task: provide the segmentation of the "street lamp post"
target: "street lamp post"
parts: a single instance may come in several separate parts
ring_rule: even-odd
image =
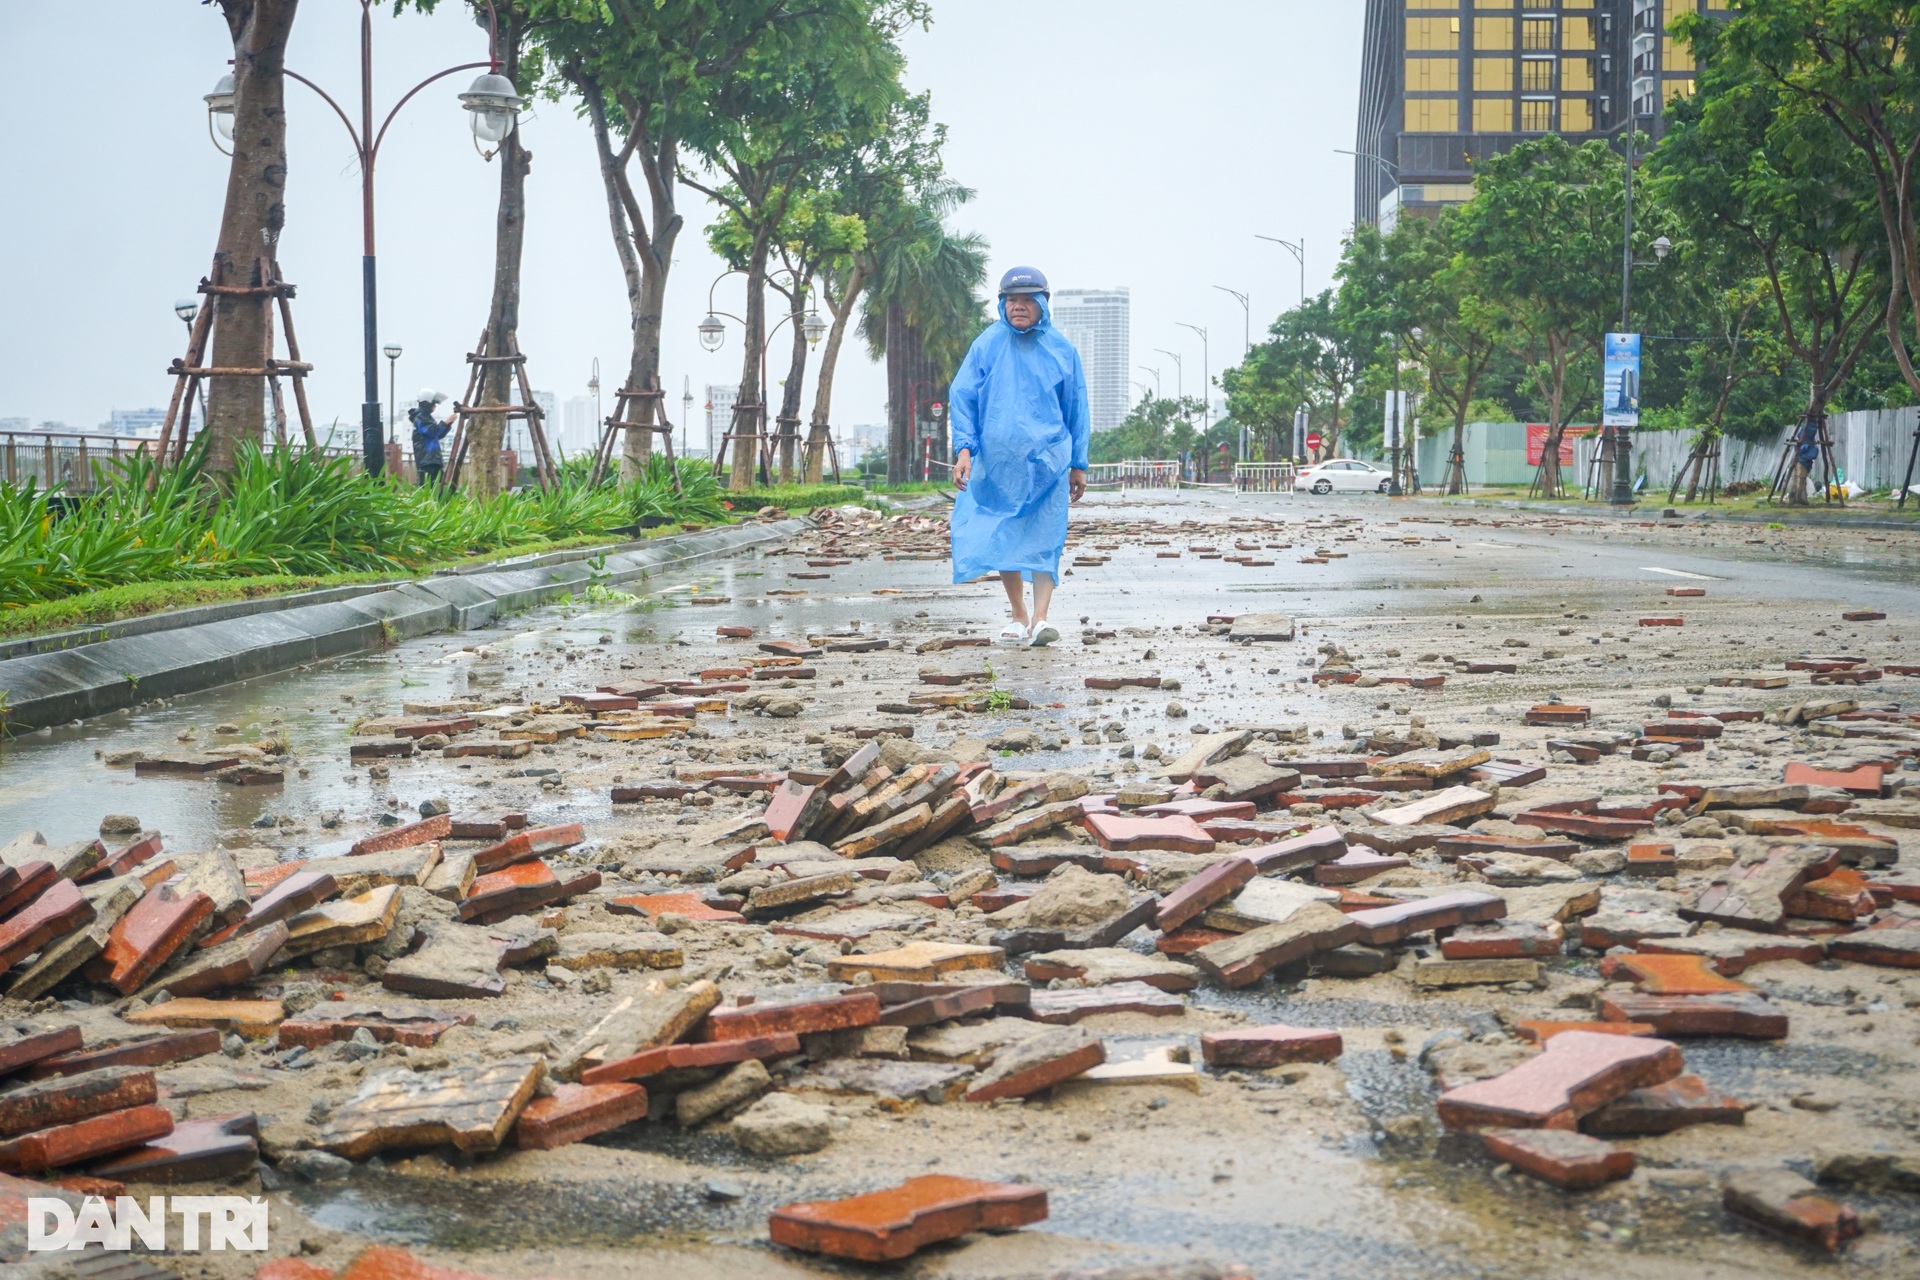
[[[601,390],[599,362],[597,356],[592,358],[588,389],[593,396],[595,404],[594,422],[596,429],[604,430],[601,412]],[[597,448],[598,441],[593,441]]]
[[[384,465],[384,441],[378,402],[378,363],[374,182],[375,164],[385,133],[400,109],[426,85],[464,70],[487,69],[459,99],[469,113],[476,146],[501,143],[514,129],[522,99],[509,79],[499,74],[497,17],[489,0],[489,37],[488,61],[463,63],[431,75],[403,94],[376,129],[373,116],[371,10],[374,0],[361,0],[360,63],[360,123],[358,128],[340,104],[317,84],[289,68],[284,74],[313,90],[334,110],[349,133],[361,170],[363,237],[363,326],[364,398],[362,408],[362,444],[365,469],[369,475],[380,475]],[[225,75],[206,98],[213,141],[231,140],[235,106],[233,77]],[[493,153],[482,150],[483,157],[491,159]]]
[[[1203,435],[1211,429],[1210,411],[1211,407],[1210,356],[1208,332],[1206,328],[1185,322],[1176,322],[1180,327],[1184,327],[1198,334],[1203,344]]]
[[[1276,243],[1289,251],[1298,261],[1300,269],[1300,303],[1304,307],[1305,288],[1304,236],[1296,243],[1275,237],[1256,234],[1256,238]]]
[[[199,304],[197,299],[183,298],[176,301],[174,307],[175,313],[187,327],[191,340],[192,326],[198,314]],[[203,430],[207,420],[206,395],[206,385],[204,380],[199,383],[199,393]],[[190,419],[192,405],[188,404],[188,416]],[[182,437],[186,434],[183,426]]]
[[[389,400],[387,420],[387,427],[390,437],[396,432],[397,416],[395,390],[397,366],[397,361],[404,352],[399,344],[388,344],[382,350],[389,362]]]
[[[1215,289],[1227,293],[1238,301],[1243,308],[1243,360],[1250,349],[1250,294],[1237,291],[1216,284]]]
[[[1154,393],[1155,399],[1163,398],[1161,390],[1161,374],[1159,368],[1140,365],[1136,367],[1152,374],[1155,380]]]
[[[1404,428],[1400,381],[1400,340],[1398,334],[1393,334],[1393,351],[1391,460],[1392,468],[1387,496],[1394,497],[1405,496],[1400,479],[1401,473],[1402,436]]]
[[[741,269],[734,269],[721,273],[709,286],[709,311],[696,327],[700,346],[708,352],[717,352],[724,343],[726,331],[725,319],[731,319],[746,328],[746,320],[731,313],[719,312],[714,307],[714,292],[721,281],[734,274],[747,274]],[[764,333],[757,355],[761,368],[756,438],[763,438],[768,394],[767,369],[767,352],[773,337],[781,327],[793,319],[797,312],[790,311]],[[816,347],[830,327],[815,308],[809,308],[799,327],[810,348]],[[805,283],[793,278],[794,287],[805,290]],[[755,463],[749,460],[750,473]],[[709,457],[714,453],[710,445]]]
[[[1625,163],[1623,183],[1623,233],[1621,333],[1630,332],[1632,272],[1636,266],[1651,267],[1665,260],[1671,250],[1671,241],[1665,236],[1658,237],[1653,244],[1655,263],[1636,263],[1633,258],[1633,180],[1636,121],[1628,123],[1625,141]],[[1631,428],[1622,426],[1613,428],[1613,480],[1609,505],[1623,508],[1633,505],[1631,463]]]

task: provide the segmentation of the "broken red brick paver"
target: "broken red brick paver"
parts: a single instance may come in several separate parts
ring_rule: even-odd
[[[1125,851],[1154,850],[1193,853],[1207,853],[1213,850],[1215,842],[1192,818],[1183,816],[1152,818],[1137,818],[1105,813],[1092,813],[1084,816],[1081,823],[1103,849]]]
[[[1867,797],[1879,797],[1883,792],[1886,767],[1880,764],[1864,764],[1850,770],[1830,770],[1818,768],[1805,762],[1793,761],[1786,766],[1783,780],[1785,784],[1836,788]]]
[[[1243,850],[1239,855],[1253,863],[1258,873],[1266,875],[1284,875],[1344,856],[1347,850],[1347,835],[1341,827],[1327,825],[1288,839]]]
[[[114,925],[104,952],[87,966],[86,973],[126,996],[144,984],[165,962],[196,938],[212,917],[215,903],[206,894],[195,891],[176,897],[166,886],[146,894]]]
[[[173,1117],[166,1108],[149,1104],[99,1114],[74,1122],[56,1125],[0,1143],[0,1171],[16,1175],[31,1175],[84,1162],[169,1136],[174,1127]]]
[[[1663,1083],[1682,1073],[1683,1065],[1679,1047],[1666,1040],[1596,1034],[1588,1032],[1567,1032],[1551,1037],[1540,1054],[1499,1076],[1470,1083],[1442,1094],[1436,1105],[1441,1119],[1448,1129],[1467,1130],[1490,1128],[1575,1128],[1579,1119],[1632,1089]]]
[[[774,840],[784,843],[804,840],[826,812],[832,795],[823,787],[802,785],[789,779],[781,782],[769,801],[764,817],[769,833]]]
[[[1843,611],[1841,620],[1849,622],[1879,621],[1885,619],[1887,615],[1881,611],[1865,609]]]
[[[1705,717],[1683,717],[1644,723],[1641,731],[1648,737],[1672,738],[1718,739],[1724,735],[1724,725],[1716,719]]]
[[[1684,618],[1676,615],[1640,617],[1637,624],[1641,627],[1679,627],[1684,625]]]
[[[1173,931],[1197,918],[1210,907],[1235,893],[1258,873],[1257,865],[1245,856],[1225,858],[1209,866],[1160,900],[1154,926],[1164,933]]]
[[[1666,587],[1665,592],[1668,597],[1681,598],[1698,598],[1707,596],[1707,589],[1699,587],[1675,587]]]
[[[563,902],[598,887],[601,881],[601,872],[591,871],[563,881],[542,861],[513,864],[501,871],[477,877],[467,897],[459,905],[456,916],[464,922],[491,923],[508,917]]]
[[[1689,954],[1644,953],[1610,958],[1602,963],[1603,976],[1612,977],[1620,973],[1628,974],[1641,993],[1672,996],[1705,995],[1752,991],[1750,986],[1722,975],[1713,969],[1705,957]]]
[[[297,914],[328,900],[339,891],[335,877],[326,872],[309,872],[296,869],[260,894],[245,917],[232,931],[238,934],[248,933]]]
[[[221,1033],[212,1029],[197,1029],[81,1052],[68,1053],[36,1063],[26,1073],[29,1079],[69,1076],[109,1067],[153,1067],[189,1060],[218,1052],[221,1044]]]
[[[1645,938],[1634,943],[1635,950],[1645,953],[1695,955],[1705,957],[1717,973],[1734,978],[1754,964],[1787,960],[1813,964],[1822,958],[1827,948],[1821,940],[1759,933],[1735,929],[1721,929],[1688,937]]]
[[[1707,920],[1730,926],[1774,933],[1784,929],[1788,899],[1808,881],[1831,874],[1838,866],[1838,851],[1820,846],[1776,845],[1759,862],[1727,868],[1697,895],[1693,903],[1678,908],[1682,919]]]
[[[979,1230],[1008,1230],[1044,1220],[1048,1213],[1046,1191],[1027,1185],[987,1182],[945,1175],[926,1175],[885,1190],[841,1200],[798,1203],[777,1208],[768,1218],[771,1241],[788,1248],[871,1262],[893,1261],[910,1256],[925,1246]]]
[[[1655,1029],[1651,1024],[1601,1021],[1574,1021],[1522,1020],[1513,1024],[1516,1032],[1522,1039],[1534,1044],[1543,1044],[1557,1035],[1572,1031],[1646,1037],[1655,1035]]]
[[[1793,916],[1850,923],[1862,917],[1872,915],[1879,906],[1865,876],[1843,866],[1829,875],[1808,881],[1786,899],[1788,913]]]
[[[1263,1026],[1205,1033],[1201,1037],[1202,1056],[1208,1066],[1219,1068],[1235,1067],[1266,1068],[1293,1063],[1334,1061],[1343,1053],[1343,1039],[1337,1031],[1274,1024]]]
[[[1512,1128],[1483,1130],[1479,1136],[1490,1155],[1564,1190],[1587,1190],[1631,1176],[1636,1165],[1633,1152],[1574,1131],[1546,1128]]]
[[[1738,1171],[1728,1176],[1723,1183],[1723,1207],[1732,1214],[1769,1231],[1833,1253],[1865,1230],[1853,1209],[1820,1194],[1816,1185],[1785,1168]]]
[[[1444,859],[1479,853],[1514,853],[1565,861],[1584,847],[1572,840],[1530,840],[1468,832],[1439,839],[1434,846]]]
[[[58,879],[23,908],[0,924],[0,971],[4,971],[56,939],[61,938],[90,923],[96,914],[95,909],[71,880]]]
[[[1491,812],[1498,802],[1495,796],[1477,788],[1464,785],[1449,787],[1405,804],[1375,811],[1369,816],[1373,823],[1385,826],[1413,826],[1456,823]]]
[[[1463,926],[1441,941],[1441,951],[1444,958],[1451,960],[1525,958],[1532,959],[1560,956],[1564,948],[1564,926],[1557,920],[1535,921],[1503,920],[1494,923]]]
[[[693,1044],[674,1044],[647,1049],[632,1056],[594,1066],[581,1073],[580,1083],[592,1085],[644,1079],[670,1070],[701,1069],[732,1065],[751,1059],[765,1061],[799,1054],[802,1048],[798,1035],[791,1031],[774,1034]]]
[[[258,1162],[258,1121],[253,1112],[238,1112],[179,1122],[168,1137],[133,1149],[93,1167],[92,1174],[126,1182],[170,1184],[222,1181],[253,1172]]]
[[[163,840],[159,833],[154,833],[107,854],[94,868],[77,878],[87,882],[130,873],[133,869],[162,851]]]
[[[1519,814],[1513,819],[1516,823],[1558,833],[1606,841],[1625,840],[1652,830],[1653,821],[1593,814],[1536,810]]]
[[[1482,923],[1506,916],[1507,904],[1504,898],[1472,890],[1459,890],[1421,899],[1408,900],[1392,907],[1376,908],[1347,913],[1345,918],[1355,926],[1357,940],[1375,946],[1399,942],[1415,934],[1472,923]]]
[[[1789,1033],[1789,1016],[1756,993],[1737,992],[1711,996],[1668,996],[1627,993],[1610,993],[1602,995],[1600,1011],[1605,1020],[1652,1024],[1660,1036],[1733,1036],[1758,1039],[1784,1039]]]
[[[551,1096],[534,1098],[519,1115],[513,1130],[513,1142],[521,1149],[551,1150],[646,1118],[649,1097],[643,1086],[627,1083],[573,1084],[561,1083]]]
[[[395,827],[357,841],[350,849],[350,855],[359,855],[397,850],[448,838],[452,829],[452,817],[447,814],[440,814],[411,824]]]
[[[1187,956],[1213,943],[1226,941],[1243,935],[1233,932],[1190,924],[1172,932],[1163,934],[1155,942],[1155,948],[1162,954],[1170,956]]]
[[[1607,1136],[1638,1136],[1662,1134],[1696,1124],[1742,1125],[1749,1106],[1713,1089],[1698,1075],[1682,1075],[1662,1084],[1630,1091],[1582,1119],[1582,1131]]]
[[[880,1005],[876,996],[864,993],[778,1003],[762,1003],[713,1009],[699,1028],[698,1038],[704,1041],[748,1039],[785,1033],[804,1034],[873,1025],[880,1020]]]
[[[1586,726],[1591,718],[1591,707],[1565,704],[1540,704],[1531,708],[1524,716],[1524,723],[1530,726]]]
[[[31,1067],[38,1062],[79,1051],[83,1041],[82,1029],[76,1024],[45,1031],[16,1034],[9,1029],[1,1033],[5,1038],[0,1040],[0,1077]]]
[[[1021,992],[1020,1008],[1027,1006],[1027,990],[1023,984],[1008,983],[962,987],[939,991],[896,1003],[884,1001],[880,1026],[919,1027],[990,1012],[1003,1003],[1002,996],[1005,988],[1017,986]],[[875,984],[878,989],[889,984]]]
[[[1346,913],[1325,902],[1310,902],[1295,910],[1285,921],[1267,925],[1202,946],[1190,954],[1194,962],[1223,985],[1235,988],[1248,986],[1275,969],[1355,940],[1360,932],[1352,913]]]
[[[996,1053],[988,1069],[980,1074],[964,1097],[971,1102],[988,1102],[1006,1098],[1025,1097],[1052,1087],[1106,1062],[1105,1044],[1098,1038],[1079,1028],[1062,1027],[1012,1043]]]
[[[59,872],[49,860],[38,859],[0,868],[0,920],[10,919],[16,912],[35,900],[60,878]]]
[[[282,1049],[301,1045],[312,1050],[333,1042],[351,1040],[362,1029],[379,1042],[418,1048],[432,1047],[447,1030],[475,1023],[474,1013],[392,999],[324,1002],[310,1007],[305,1016],[287,1019],[278,1025],[277,1042]]]
[[[256,931],[235,937],[211,947],[178,953],[180,959],[140,992],[142,998],[151,1000],[163,991],[174,997],[204,995],[250,981],[262,972],[289,940],[288,924],[277,922]]]
[[[198,997],[174,998],[146,1009],[124,1015],[125,1021],[142,1026],[164,1026],[182,1029],[211,1027],[248,1038],[262,1038],[272,1034],[284,1017],[284,1007],[280,1000],[216,1000]]]
[[[1322,885],[1345,885],[1355,883],[1386,871],[1409,866],[1411,861],[1408,857],[1383,855],[1367,850],[1350,850],[1338,859],[1324,861],[1315,865],[1313,872],[1315,883]]]
[[[1179,996],[1162,991],[1144,982],[1130,981],[1077,989],[1055,990],[1033,990],[1029,1003],[1029,1016],[1036,1021],[1058,1025],[1071,1025],[1088,1016],[1111,1013],[1138,1013],[1153,1016],[1184,1016],[1187,1003]]]
[[[153,1104],[157,1099],[156,1079],[151,1069],[129,1067],[116,1067],[29,1083],[0,1095],[0,1136],[7,1137],[81,1120],[104,1113]]]
[[[1141,817],[1188,817],[1201,824],[1219,820],[1249,820],[1254,818],[1258,811],[1257,805],[1250,800],[1220,800],[1200,798],[1185,798],[1143,806],[1133,812]]]
[[[493,845],[472,854],[476,870],[483,874],[500,870],[512,865],[536,859],[577,845],[586,837],[581,824],[571,823],[522,831]]]
[[[691,921],[715,923],[744,923],[745,917],[738,912],[718,909],[711,906],[698,895],[690,893],[675,894],[627,895],[609,899],[609,909],[617,913],[635,913],[655,919],[668,914],[679,915]]]
[[[1674,875],[1677,866],[1675,846],[1668,842],[1637,842],[1630,845],[1627,851],[1626,875],[1638,877],[1659,878]]]
[[[1828,944],[1827,954],[1835,959],[1887,967],[1920,968],[1920,927],[1909,923],[1900,927],[1867,929],[1833,938]]]

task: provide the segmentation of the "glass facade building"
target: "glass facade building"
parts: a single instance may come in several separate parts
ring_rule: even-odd
[[[1104,431],[1120,425],[1130,408],[1130,304],[1128,288],[1105,290],[1065,289],[1052,292],[1051,308],[1054,325],[1079,349],[1086,375],[1091,431]]]

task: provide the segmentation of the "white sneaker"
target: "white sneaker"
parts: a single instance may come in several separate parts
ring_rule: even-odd
[[[1008,646],[1024,645],[1029,643],[1027,628],[1018,622],[1010,622],[1000,629],[992,642],[997,645]]]
[[[1045,647],[1060,640],[1060,632],[1052,624],[1042,621],[1026,640],[1027,647]]]

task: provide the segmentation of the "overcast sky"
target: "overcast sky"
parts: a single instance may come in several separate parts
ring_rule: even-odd
[[[1166,394],[1175,392],[1175,363],[1155,348],[1181,353],[1189,395],[1201,385],[1203,346],[1179,321],[1209,328],[1213,377],[1242,352],[1243,312],[1216,284],[1252,294],[1254,335],[1301,290],[1294,258],[1255,234],[1306,240],[1308,293],[1326,288],[1351,211],[1353,143],[1363,3],[1349,0],[935,0],[934,27],[907,37],[909,86],[932,91],[935,116],[950,127],[949,172],[979,194],[955,222],[989,239],[993,280],[1011,264],[1038,265],[1057,287],[1131,287],[1133,362],[1161,367]],[[166,404],[168,363],[184,350],[184,329],[171,308],[208,270],[225,186],[226,160],[208,140],[203,101],[232,52],[219,12],[194,0],[92,0],[87,5],[0,0],[0,45],[23,54],[8,61],[15,123],[0,201],[6,303],[0,317],[0,414],[91,429],[114,409]],[[398,115],[377,165],[381,341],[401,344],[400,397],[428,384],[457,396],[489,302],[498,170],[476,155],[457,95],[472,72],[430,85]],[[520,338],[535,388],[582,396],[596,356],[610,392],[626,365],[628,319],[589,133],[567,104],[541,105],[522,125],[533,156]],[[359,182],[346,131],[315,94],[290,83],[288,224],[280,246],[284,274],[299,287],[294,311],[317,424],[357,424],[361,371]],[[694,329],[720,265],[695,229],[709,214],[703,196],[682,189],[686,217],[669,296],[662,372],[676,422],[684,378],[694,387],[696,448],[704,429],[703,385],[738,381],[739,333],[715,356],[700,351]],[[457,4],[434,17],[375,15],[375,112],[434,70],[484,57],[484,39]],[[351,0],[304,0],[292,37],[288,63],[348,103],[357,97],[358,5]],[[836,426],[882,421],[885,378],[852,343],[836,377]],[[739,278],[722,284],[718,306],[738,311]]]

